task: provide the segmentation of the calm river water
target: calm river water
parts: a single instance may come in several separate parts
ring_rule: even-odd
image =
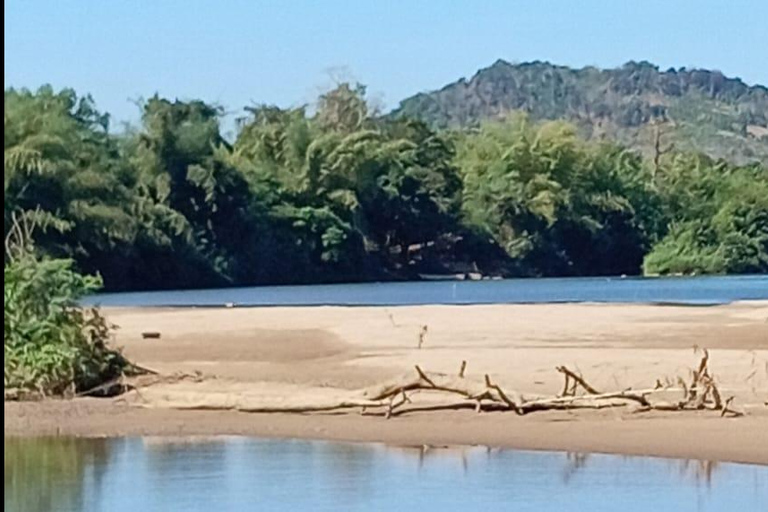
[[[136,438],[122,439],[48,439],[5,439],[5,510],[18,512],[69,511],[149,512],[154,511],[228,511],[265,510],[316,511],[356,510],[475,511],[507,510],[544,512],[551,511],[736,511],[743,512],[765,510],[768,503],[768,467],[652,458],[468,448],[434,449],[388,447],[381,445],[235,438],[185,439]]]
[[[768,275],[750,276],[720,276],[669,278],[572,278],[514,279],[494,281],[434,281],[294,286],[274,286],[219,289],[102,294],[88,298],[87,303],[108,306],[219,306],[229,303],[245,306],[282,305],[396,305],[586,302],[641,303],[719,304],[740,300],[768,300]]]

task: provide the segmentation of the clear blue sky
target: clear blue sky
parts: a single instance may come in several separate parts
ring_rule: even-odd
[[[130,99],[158,94],[185,99],[202,98],[234,110],[257,101],[287,106],[311,102],[321,88],[330,86],[328,69],[346,69],[346,75],[368,85],[372,96],[390,108],[411,94],[440,87],[502,58],[511,61],[544,60],[573,66],[594,65],[611,68],[630,60],[648,60],[664,67],[676,66],[715,68],[751,83],[768,84],[768,0],[484,0],[480,1],[418,0],[231,1],[175,0],[83,0],[79,1],[7,0],[5,4],[5,86],[34,88],[45,83],[92,93],[101,109],[111,112],[116,120],[136,120],[137,110]]]

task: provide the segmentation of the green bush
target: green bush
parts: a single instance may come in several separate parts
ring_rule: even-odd
[[[704,223],[691,223],[675,226],[665,238],[659,242],[645,258],[644,263],[644,274],[649,275],[671,275],[720,274],[725,273],[727,269],[723,251],[716,243],[716,235],[712,233],[707,233],[706,228],[700,225]]]
[[[90,389],[121,374],[127,363],[118,351],[111,349],[106,345],[112,328],[96,308],[86,309],[79,306],[78,299],[101,288],[101,280],[96,277],[84,276],[74,271],[71,260],[38,258],[29,253],[5,263],[4,271],[4,354],[5,358],[4,379],[6,395],[12,390],[43,395],[66,395]]]
[[[664,170],[665,174],[661,182],[661,191],[672,226],[664,238],[644,257],[644,270],[646,274],[697,274],[768,273],[768,168],[761,166],[734,168],[705,160],[680,157]]]

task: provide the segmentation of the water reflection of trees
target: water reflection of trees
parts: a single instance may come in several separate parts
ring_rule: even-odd
[[[90,472],[97,476],[110,459],[110,448],[109,441],[101,439],[49,438],[37,438],[33,439],[4,439],[4,494],[5,510],[36,512],[46,512],[54,510],[78,510],[83,508],[83,492],[86,475]]]
[[[494,455],[501,453],[503,450],[497,448],[470,446],[447,446],[416,445],[412,446],[387,446],[386,450],[388,454],[403,454],[407,459],[417,459],[417,467],[419,471],[423,470],[428,461],[435,462],[441,464],[446,462],[459,464],[463,474],[467,475],[472,464],[471,459],[477,459],[482,457],[489,461],[494,458]]]
[[[689,479],[698,487],[704,485],[709,488],[712,484],[713,477],[720,467],[718,461],[691,459],[662,459],[632,456],[621,456],[620,459],[624,464],[637,466],[649,460],[655,463],[666,465],[672,472],[677,473],[681,480]],[[566,463],[563,472],[563,481],[567,484],[578,473],[586,469],[592,454],[586,453],[574,453],[568,452],[566,456]]]
[[[679,461],[679,473],[682,478],[690,478],[697,486],[706,485],[707,488],[711,488],[712,484],[713,476],[718,470],[720,465],[717,461],[701,460],[692,460],[688,459]]]
[[[582,453],[566,452],[566,462],[562,473],[563,483],[568,484],[575,475],[586,467],[590,457],[590,453]]]
[[[591,465],[610,464],[634,467],[639,471],[647,464],[666,466],[669,472],[676,475],[680,481],[688,480],[698,487],[704,486],[711,487],[716,474],[723,466],[716,461],[691,459],[669,459],[635,456],[599,455],[595,459],[595,454],[589,453],[566,452],[564,461],[559,471],[564,484],[568,484],[580,473],[588,472]],[[423,468],[426,462],[431,459],[453,460],[460,464],[465,474],[481,459],[471,456],[481,450],[486,454],[483,464],[492,463],[493,459],[503,454],[505,466],[510,463],[510,459],[517,451],[504,449],[452,446],[437,447],[426,445],[387,447],[387,453],[402,453],[417,460],[419,469]],[[553,472],[558,472],[557,468],[553,466]]]

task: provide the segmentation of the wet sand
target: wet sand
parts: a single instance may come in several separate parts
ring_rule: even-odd
[[[131,359],[163,374],[201,372],[203,379],[156,385],[141,391],[143,403],[153,408],[139,408],[125,400],[88,399],[5,404],[5,435],[66,435],[99,436],[232,434],[384,442],[409,445],[478,444],[504,447],[635,454],[768,464],[768,331],[768,303],[752,302],[713,307],[575,304],[555,305],[257,308],[209,309],[106,309],[108,318],[120,326],[115,341]],[[625,409],[543,412],[520,417],[509,413],[419,412],[386,420],[357,414],[254,414],[223,410],[175,410],[168,406],[246,396],[261,401],[310,400],[349,392],[402,377],[417,364],[430,371],[453,373],[467,360],[467,376],[489,374],[506,388],[528,394],[553,395],[562,389],[562,376],[553,369],[561,363],[580,370],[593,386],[605,390],[652,387],[658,379],[687,377],[699,359],[692,347],[707,347],[711,353],[711,368],[722,389],[747,416],[731,419],[709,411],[676,413],[633,413]],[[141,331],[160,331],[162,338],[142,340]],[[425,324],[428,328],[422,349],[418,349],[419,333]]]

